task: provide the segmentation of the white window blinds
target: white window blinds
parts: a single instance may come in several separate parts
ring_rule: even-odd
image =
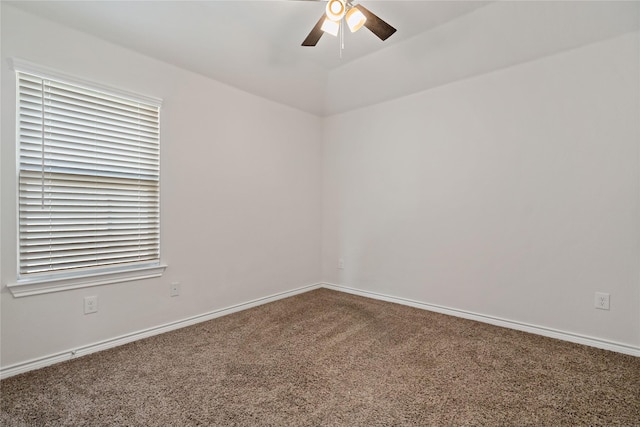
[[[19,272],[20,276],[64,272],[85,272],[89,269],[159,264],[159,105],[149,105],[120,96],[17,71],[18,91],[19,179]]]

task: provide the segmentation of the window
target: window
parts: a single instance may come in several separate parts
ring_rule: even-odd
[[[151,103],[90,87],[78,85],[37,73],[17,70],[18,183],[19,227],[18,286],[25,282],[54,282],[63,278],[68,289],[68,278],[103,277],[110,274],[120,274],[115,281],[123,281],[125,271],[148,271],[160,265],[159,164],[159,103]],[[86,285],[86,279],[75,284]]]

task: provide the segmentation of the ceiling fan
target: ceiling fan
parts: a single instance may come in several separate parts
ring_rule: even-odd
[[[329,0],[325,11],[304,41],[302,42],[302,46],[315,46],[325,31],[334,36],[338,34],[343,18],[350,30],[354,32],[358,30],[363,26],[367,28],[383,41],[390,37],[396,30],[396,29],[361,5],[356,5],[352,4],[352,0]]]

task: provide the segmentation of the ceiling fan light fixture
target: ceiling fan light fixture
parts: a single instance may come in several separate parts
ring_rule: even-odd
[[[355,32],[359,30],[365,23],[367,19],[363,13],[356,7],[352,7],[346,14],[345,19],[349,28],[351,32]]]
[[[344,33],[342,25],[348,26],[352,32],[357,32],[363,25],[383,42],[396,32],[396,29],[370,11],[360,4],[356,5],[352,3],[357,0],[327,0],[325,13],[322,14],[310,32],[302,43],[302,46],[316,46],[322,35],[326,32],[335,36],[340,36],[340,53],[344,47]]]
[[[331,0],[327,3],[326,10],[326,14],[327,18],[333,21],[340,21],[344,17],[345,13],[346,6],[345,1],[341,0]]]
[[[338,21],[334,21],[328,18],[325,18],[323,23],[321,27],[321,30],[334,36],[337,36],[339,29],[340,25]]]

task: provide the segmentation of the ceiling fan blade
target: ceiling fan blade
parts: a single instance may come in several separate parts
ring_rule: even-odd
[[[360,10],[365,16],[367,18],[364,25],[367,28],[383,41],[390,37],[394,33],[396,32],[396,29],[387,23],[371,12],[362,5],[359,4],[354,6],[356,8]]]
[[[323,14],[311,31],[306,38],[302,43],[302,46],[316,46],[316,45],[323,34],[321,27],[323,23],[325,18],[325,14]]]

